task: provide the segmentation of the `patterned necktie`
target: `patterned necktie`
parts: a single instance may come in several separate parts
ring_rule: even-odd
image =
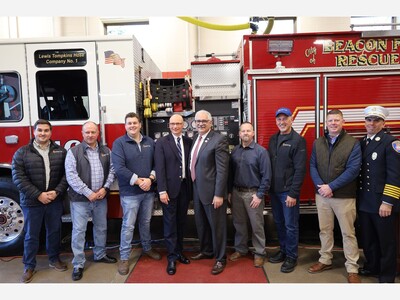
[[[178,153],[181,165],[182,165],[182,150],[180,142],[181,138],[179,136],[177,139],[177,144],[176,144],[178,149]]]
[[[197,144],[195,149],[193,153],[192,161],[191,162],[191,166],[190,171],[191,169],[191,175],[192,181],[195,181],[195,166],[197,158],[198,151],[200,146],[202,137],[200,136],[199,136]]]
[[[371,138],[367,138],[366,143],[367,146],[371,140]]]

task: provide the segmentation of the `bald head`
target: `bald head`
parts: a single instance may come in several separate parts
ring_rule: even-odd
[[[171,116],[169,120],[169,128],[172,134],[176,136],[182,136],[183,126],[184,121],[182,116],[178,114],[175,114]]]

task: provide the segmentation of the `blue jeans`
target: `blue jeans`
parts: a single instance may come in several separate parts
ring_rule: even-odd
[[[138,222],[140,238],[143,250],[144,252],[151,250],[151,241],[150,224],[154,203],[154,192],[149,192],[147,193],[143,193],[139,195],[129,196],[121,196],[120,199],[123,212],[123,217],[121,229],[120,244],[120,260],[129,260],[132,247],[132,242],[136,220],[138,216]]]
[[[287,192],[283,193],[271,193],[271,201],[273,217],[277,232],[280,245],[280,250],[284,253],[290,258],[297,259],[298,255],[299,229],[299,199],[297,199],[296,205],[292,207],[286,207],[285,201],[288,194]]]
[[[90,216],[92,217],[94,246],[93,251],[95,261],[103,258],[106,254],[107,226],[107,199],[104,199],[94,202],[87,201],[83,202],[77,202],[71,201],[70,203],[72,223],[73,224],[71,246],[74,256],[72,263],[75,268],[83,268],[86,260],[84,250],[87,225]]]
[[[24,214],[25,220],[24,228],[25,232],[23,262],[25,266],[25,269],[30,269],[34,270],[36,266],[36,256],[39,249],[41,227],[44,221],[46,232],[46,250],[50,262],[57,261],[59,257],[61,237],[61,219],[63,211],[63,205],[62,201],[57,201],[46,205],[34,206],[21,206]]]

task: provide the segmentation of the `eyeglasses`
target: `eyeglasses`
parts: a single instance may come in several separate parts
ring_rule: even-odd
[[[169,123],[169,126],[178,126],[184,124],[182,123]]]
[[[205,124],[209,122],[211,120],[195,120],[196,124]]]

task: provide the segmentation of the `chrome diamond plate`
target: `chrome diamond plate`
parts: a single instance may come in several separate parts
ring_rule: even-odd
[[[193,97],[199,97],[200,100],[235,99],[240,98],[241,94],[240,71],[240,62],[234,63],[192,64],[191,68],[193,92]]]

